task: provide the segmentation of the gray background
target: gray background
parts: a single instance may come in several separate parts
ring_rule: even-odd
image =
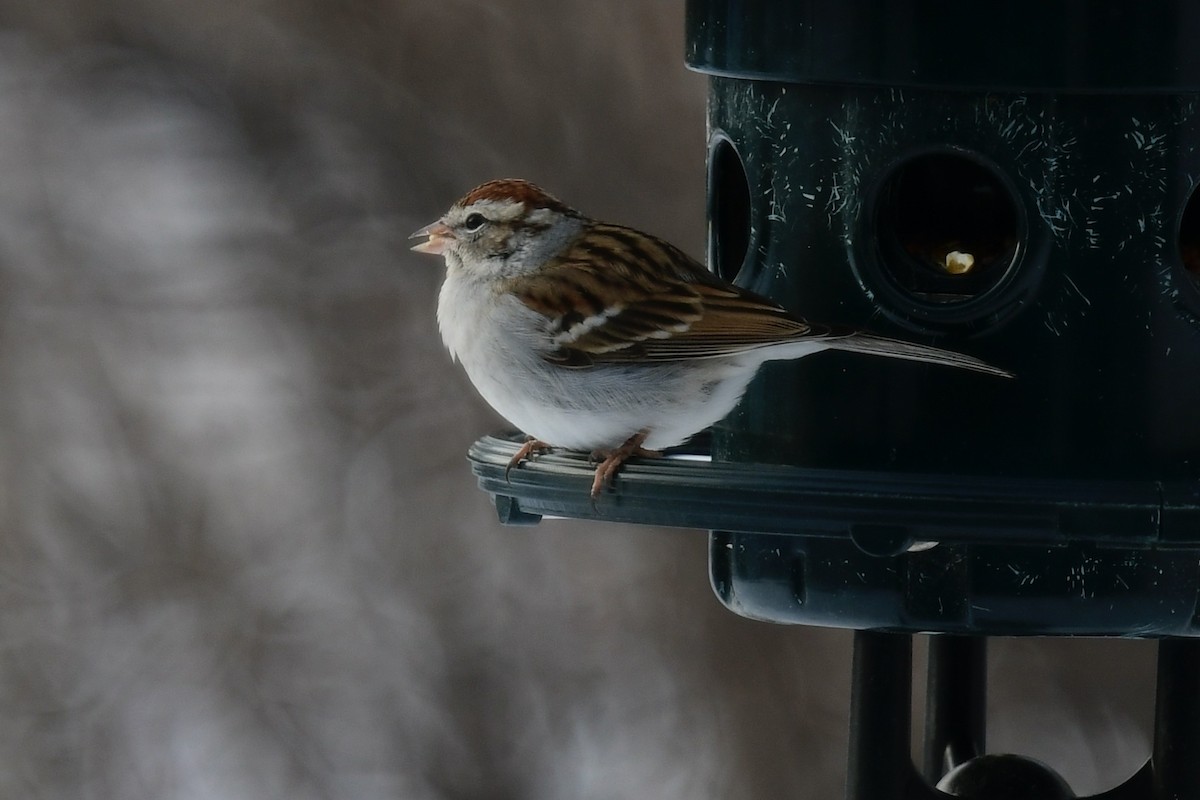
[[[850,634],[773,626],[739,619],[721,609],[708,589],[703,533],[562,523],[502,530],[463,461],[469,442],[501,425],[442,351],[433,316],[439,264],[407,252],[406,235],[488,177],[527,176],[593,215],[649,229],[700,255],[704,245],[705,79],[682,68],[683,3],[212,0],[205,3],[3,0],[0,16],[0,796],[40,798],[833,798],[843,791]],[[992,749],[1021,751],[1057,765],[1079,791],[1095,791],[1129,775],[1147,754],[1154,650],[1150,643],[1019,641],[993,647]]]

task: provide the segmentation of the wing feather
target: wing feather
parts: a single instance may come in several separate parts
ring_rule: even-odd
[[[683,360],[726,356],[786,341],[829,335],[828,329],[817,328],[794,317],[774,302],[738,287],[725,284],[690,257],[665,241],[623,227],[596,223],[553,264],[532,277],[514,279],[508,288],[527,306],[545,316],[550,343],[546,360],[566,366],[581,367],[601,362]],[[644,269],[646,262],[660,266],[656,272]]]

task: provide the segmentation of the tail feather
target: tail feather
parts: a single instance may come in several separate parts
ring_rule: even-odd
[[[829,349],[833,349],[929,363],[972,370],[978,372],[1009,378],[1015,377],[1012,373],[970,356],[929,346],[891,339],[860,332],[826,340],[824,343]]]

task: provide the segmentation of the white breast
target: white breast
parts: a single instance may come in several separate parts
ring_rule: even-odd
[[[461,363],[473,384],[487,402],[508,421],[530,434],[541,438],[540,412],[547,404],[547,373],[549,366],[540,355],[547,346],[547,337],[540,330],[540,317],[511,296],[495,294],[490,287],[474,286],[451,273],[443,284],[439,297],[437,316],[443,341],[453,357]]]
[[[617,447],[640,430],[650,430],[645,446],[656,449],[677,444],[726,415],[736,405],[758,365],[738,358],[653,364],[604,365],[585,369],[566,368],[548,363],[541,356],[552,344],[542,328],[543,319],[510,295],[493,296],[450,275],[441,287],[437,318],[445,345],[464,368],[480,395],[502,416],[524,432],[554,446],[582,450],[603,450]]]

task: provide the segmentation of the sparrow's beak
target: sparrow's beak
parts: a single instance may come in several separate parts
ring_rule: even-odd
[[[434,255],[441,255],[445,250],[449,239],[453,239],[452,230],[439,220],[418,230],[411,235],[409,239],[427,236],[428,240],[413,246],[411,250],[416,252]]]

